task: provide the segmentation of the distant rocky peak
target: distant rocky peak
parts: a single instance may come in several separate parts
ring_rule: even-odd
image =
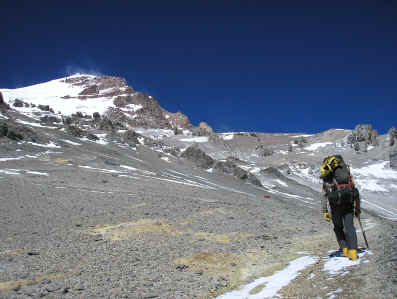
[[[173,129],[189,129],[193,128],[193,126],[190,122],[187,116],[183,114],[180,112],[173,113],[165,112],[164,115],[169,121],[170,124]]]
[[[133,94],[134,92],[133,88],[129,86],[124,78],[109,76],[78,75],[73,75],[75,76],[68,77],[61,81],[78,87],[82,87],[84,89],[78,94],[78,98],[83,99],[91,98],[96,97],[108,97],[127,96]],[[68,96],[64,98],[71,98]]]

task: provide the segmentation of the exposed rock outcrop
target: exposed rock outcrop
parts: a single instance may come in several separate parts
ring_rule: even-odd
[[[99,92],[99,88],[96,84],[92,85],[86,88],[81,92],[80,91],[79,95],[97,95]]]
[[[393,125],[393,127],[389,129],[388,133],[389,143],[390,146],[394,146],[395,142],[397,138],[397,131],[395,127]]]
[[[241,180],[246,181],[258,186],[262,186],[261,181],[252,174],[238,166],[237,166],[235,162],[240,160],[236,160],[233,158],[229,158],[225,161],[217,161],[212,158],[199,148],[198,144],[194,144],[187,149],[182,153],[181,157],[186,159],[192,162],[196,165],[201,168],[206,169],[212,168],[219,173],[231,175]]]
[[[41,137],[32,129],[26,126],[12,123],[8,123],[4,122],[0,124],[0,137],[6,137],[12,140],[19,141],[21,140],[35,142],[46,142],[48,138]]]
[[[204,169],[208,169],[212,167],[214,165],[215,161],[215,160],[208,155],[202,150],[199,148],[198,144],[194,144],[188,148],[182,153],[181,157],[186,159],[192,162],[199,167]]]
[[[274,154],[274,151],[270,148],[263,145],[260,145],[255,148],[257,149],[255,149],[259,157],[263,157],[270,156]]]
[[[262,185],[258,178],[256,177],[252,174],[238,166],[236,164],[229,160],[225,161],[218,161],[213,167],[215,171],[231,175],[241,180],[246,181],[258,186],[262,186]]]
[[[214,132],[212,128],[205,122],[201,122],[198,127],[193,129],[193,135],[196,136],[210,136],[214,135]]]
[[[15,99],[13,103],[13,106],[16,107],[20,108],[25,106],[26,105],[28,104],[23,101],[19,99]]]
[[[366,152],[367,150],[368,145],[370,145],[377,146],[378,144],[377,138],[378,134],[378,132],[372,128],[372,125],[368,124],[360,124],[355,126],[355,128],[350,136],[348,136],[348,141],[351,145],[357,152],[361,150],[361,151]]]
[[[394,169],[397,169],[397,146],[394,146],[390,152],[389,156],[390,162],[390,167]]]
[[[8,104],[5,101],[2,93],[0,91],[0,111],[4,111],[9,109],[10,108]]]

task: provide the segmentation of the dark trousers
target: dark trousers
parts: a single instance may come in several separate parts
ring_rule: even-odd
[[[338,209],[334,209],[332,212],[332,219],[334,226],[334,231],[341,250],[346,247],[350,249],[357,249],[357,239],[356,230],[353,223],[353,219],[354,217],[353,212],[349,211],[345,211]]]

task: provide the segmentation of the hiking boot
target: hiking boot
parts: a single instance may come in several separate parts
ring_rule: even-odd
[[[341,256],[344,257],[348,257],[348,248],[346,247],[342,249],[342,251]]]
[[[350,260],[354,261],[358,259],[357,250],[355,249],[349,249],[348,252],[348,256]]]

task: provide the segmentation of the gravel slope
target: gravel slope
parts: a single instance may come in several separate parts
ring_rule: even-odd
[[[136,151],[110,144],[106,146],[80,141],[81,146],[63,145],[62,150],[53,149],[51,154],[42,150],[36,157],[1,162],[0,167],[3,171],[0,175],[1,200],[0,217],[0,297],[5,298],[77,298],[212,298],[245,284],[255,278],[270,275],[283,268],[292,260],[303,255],[319,256],[319,262],[306,270],[280,292],[287,298],[327,296],[332,291],[343,289],[337,295],[344,298],[391,298],[396,296],[396,261],[393,255],[396,248],[396,225],[367,214],[362,217],[369,229],[367,233],[373,254],[366,257],[369,262],[349,268],[349,273],[342,277],[329,275],[323,268],[329,250],[337,248],[331,226],[322,221],[318,202],[309,207],[275,193],[264,199],[265,190],[241,182],[231,177],[216,175],[201,171],[182,161],[164,162],[155,152],[139,146]],[[16,148],[22,149],[24,154],[31,152],[29,145],[19,145],[15,143],[2,148],[2,156],[16,155]]]

